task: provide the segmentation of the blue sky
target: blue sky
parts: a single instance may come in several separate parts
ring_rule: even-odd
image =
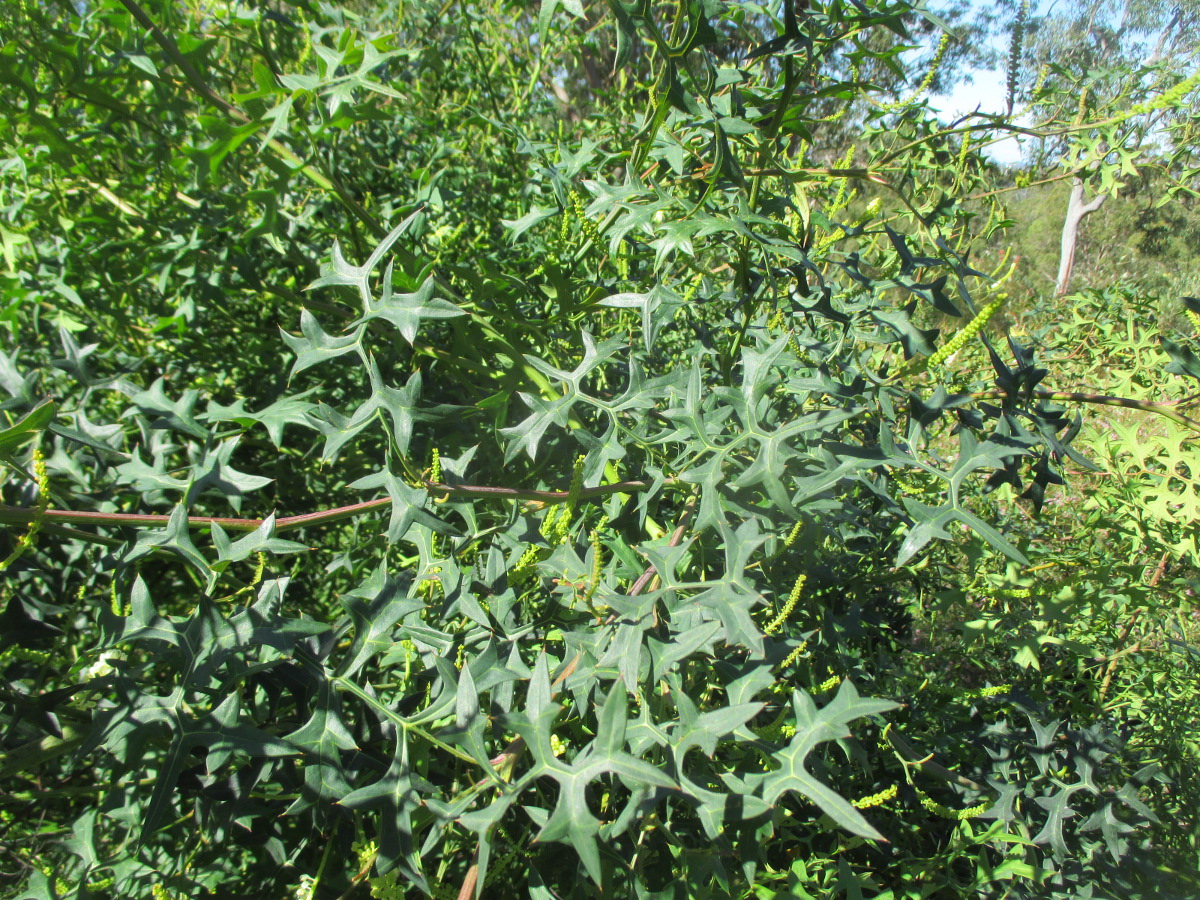
[[[973,84],[960,84],[948,95],[936,95],[931,98],[931,105],[940,110],[943,119],[948,121],[978,109],[986,113],[996,113],[1004,111],[1006,89],[1004,72],[980,70],[973,73]],[[987,148],[987,154],[1000,163],[1015,164],[1021,161],[1021,150],[1015,138],[1008,138]]]

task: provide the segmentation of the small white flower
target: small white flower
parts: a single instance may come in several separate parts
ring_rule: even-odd
[[[81,674],[82,680],[90,680],[94,678],[103,677],[115,671],[110,661],[120,660],[124,658],[120,653],[107,651],[101,653],[97,659],[89,666],[82,670]]]
[[[293,888],[292,895],[293,900],[313,900],[315,883],[313,878],[307,874],[302,874],[298,884]]]

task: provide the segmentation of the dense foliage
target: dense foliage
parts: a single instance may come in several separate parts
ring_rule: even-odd
[[[1083,68],[1026,65],[1027,5],[1015,14],[1006,112],[941,123],[925,97],[957,50],[950,22],[905,0],[768,6],[718,2],[287,4],[23,0],[0,9],[3,462],[0,815],[6,894],[17,897],[829,897],[1193,897],[1200,882],[1196,477],[1189,457],[1200,425],[1188,415],[1200,302],[1170,295],[1197,273],[1161,268],[1151,286],[1107,277],[1064,301],[1025,277],[1004,229],[1040,184],[1075,181],[1127,203],[1132,176],[1148,178],[1160,216],[1192,222],[1197,77],[1179,54],[1112,74],[1103,109],[1078,100]],[[1042,137],[1041,151],[1021,173],[1001,172],[983,149],[1014,128]]]

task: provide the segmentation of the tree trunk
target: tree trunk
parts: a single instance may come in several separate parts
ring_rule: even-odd
[[[1075,251],[1081,221],[1086,215],[1100,208],[1107,196],[1101,193],[1086,203],[1084,201],[1084,181],[1077,177],[1073,182],[1067,211],[1062,232],[1060,263],[1056,283],[1055,296],[1063,296],[1067,291],[1074,264]]]

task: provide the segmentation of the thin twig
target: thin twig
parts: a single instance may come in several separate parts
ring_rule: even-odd
[[[1098,695],[1098,702],[1101,706],[1106,698],[1116,671],[1119,659],[1125,655],[1138,652],[1141,648],[1140,640],[1124,650],[1117,651],[1109,658]],[[1141,616],[1142,609],[1140,608],[1133,612],[1125,624],[1116,642],[1116,647],[1125,643]],[[1169,554],[1164,551],[1149,581],[1149,587],[1153,589],[1165,573],[1169,558]]]
[[[1149,401],[1083,392],[1074,392],[1043,390],[1034,390],[1033,396],[1046,400],[1086,403],[1136,409],[1161,415],[1183,425],[1196,432],[1200,432],[1200,423],[1174,409],[1174,403]],[[972,392],[969,396],[973,399],[1007,399],[1010,395],[1005,392],[997,390]]]
[[[452,485],[440,483],[426,482],[422,485],[430,492],[451,496],[543,501],[547,503],[557,503],[569,501],[571,495],[569,491],[548,491],[472,485]],[[627,481],[614,483],[581,489],[578,495],[579,499],[590,499],[609,495],[615,493],[638,493],[649,489],[651,484],[641,481]]]
[[[791,177],[800,174],[844,178],[862,179],[886,186],[891,186],[876,169],[860,167],[841,168],[833,167],[809,167],[793,169],[775,167],[773,168],[749,169],[745,170],[745,174],[756,176]]]
[[[49,525],[96,525],[100,526],[165,527],[171,520],[170,514],[107,513],[56,509],[48,509],[43,512],[31,507],[0,506],[0,525],[29,524],[36,518]],[[451,485],[426,482],[422,486],[430,492],[447,496],[540,501],[548,503],[566,502],[570,497],[569,491],[546,491],[476,485]],[[275,522],[275,532],[329,523],[353,517],[389,506],[392,498],[378,498],[372,500],[335,508],[279,518]],[[266,519],[205,516],[188,516],[188,526],[199,527],[219,526],[227,531],[250,532],[262,526]],[[650,483],[639,481],[627,481],[580,489],[578,499],[585,500],[603,497],[616,493],[636,493],[650,489]],[[87,540],[94,537],[83,532],[72,531],[70,536]]]

